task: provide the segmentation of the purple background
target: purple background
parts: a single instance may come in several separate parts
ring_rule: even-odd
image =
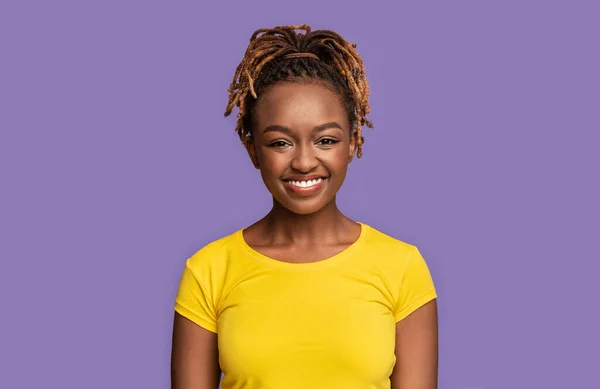
[[[255,28],[294,23],[335,30],[356,44],[365,61],[372,92],[373,130],[365,129],[365,157],[354,161],[338,201],[348,215],[419,247],[429,264],[440,295],[440,389],[595,388],[600,350],[597,287],[599,229],[600,31],[600,7],[596,1],[487,1],[415,2],[384,6],[377,2],[276,1],[214,2],[98,1],[5,1],[0,2],[0,259],[0,388],[168,388],[173,301],[185,259],[203,245],[254,221],[268,211],[271,199],[236,138],[233,117],[223,119],[229,83]]]

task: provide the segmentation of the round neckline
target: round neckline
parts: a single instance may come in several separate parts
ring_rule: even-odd
[[[324,259],[314,262],[298,263],[281,261],[261,253],[250,246],[246,241],[243,235],[243,231],[247,228],[243,228],[237,231],[236,236],[239,244],[248,254],[264,263],[268,265],[290,270],[311,270],[329,267],[337,264],[351,257],[353,253],[357,251],[364,243],[369,227],[368,225],[357,221],[361,228],[358,238],[350,245],[340,252]]]

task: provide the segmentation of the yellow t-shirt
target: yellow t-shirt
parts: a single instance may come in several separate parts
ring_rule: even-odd
[[[175,303],[176,311],[205,329],[218,333],[219,360],[224,376],[221,383],[223,389],[238,388],[315,389],[390,388],[390,376],[395,363],[395,324],[429,301],[437,297],[429,270],[417,247],[391,237],[361,222],[361,232],[357,241],[340,253],[322,261],[309,263],[287,263],[270,258],[251,248],[244,240],[241,229],[200,249],[186,261]]]

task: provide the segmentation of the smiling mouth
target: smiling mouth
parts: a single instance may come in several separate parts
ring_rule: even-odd
[[[310,188],[321,183],[326,180],[328,179],[326,178],[319,178],[317,179],[300,181],[292,180],[283,180],[284,182],[289,183],[297,187],[302,188]]]

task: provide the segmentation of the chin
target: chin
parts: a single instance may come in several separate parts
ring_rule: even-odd
[[[316,195],[308,197],[296,196],[292,194],[282,186],[277,185],[273,185],[270,191],[277,203],[283,208],[294,214],[301,215],[309,215],[317,213],[327,207],[335,198],[335,194],[331,194],[331,187],[327,188]]]
[[[318,212],[325,207],[310,207],[294,206],[287,206],[283,206],[291,212],[298,215],[309,215],[314,214]]]
[[[300,200],[291,199],[286,197],[282,198],[276,198],[275,199],[282,207],[286,209],[292,213],[299,215],[309,215],[314,214],[320,211],[326,207],[329,203],[329,201],[325,201],[322,199],[314,199],[314,201]]]

